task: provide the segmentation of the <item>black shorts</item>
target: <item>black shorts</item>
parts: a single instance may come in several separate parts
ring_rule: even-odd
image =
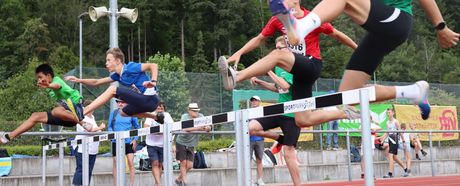
[[[180,144],[176,142],[176,159],[180,161],[185,160],[187,160],[193,162],[194,160],[194,147],[188,147]]]
[[[371,76],[383,60],[384,56],[390,53],[407,40],[412,28],[412,16],[406,12],[384,4],[382,0],[371,0],[371,8],[368,19],[362,26],[362,27],[368,31],[355,50],[346,68],[348,70],[355,70],[364,72]],[[394,20],[390,17],[396,15],[397,15]]]
[[[399,142],[399,135],[397,134],[389,134],[389,136],[388,137],[392,139],[388,139],[389,149],[389,153],[394,154],[392,155],[396,155],[398,154]]]
[[[141,93],[135,91],[126,87],[117,87],[116,92],[116,96],[117,98],[122,100],[128,104],[121,110],[125,113],[130,116],[147,112],[151,112],[155,111],[159,103],[159,99],[157,95],[144,95]]]
[[[293,117],[289,117],[281,115],[277,115],[279,116],[274,116],[256,119],[261,125],[264,131],[265,131],[279,127],[282,129],[284,136],[283,144],[289,146],[296,146],[300,133],[300,128],[296,125],[295,120]]]
[[[51,125],[55,125],[67,127],[73,127],[77,125],[77,123],[70,121],[65,121],[52,115],[51,112],[46,112],[47,114],[48,121],[45,123]]]
[[[316,81],[320,76],[322,68],[322,61],[313,57],[307,57],[303,55],[294,53],[295,61],[290,73],[293,74],[292,97],[293,100],[307,98],[312,96],[312,87]]]
[[[135,153],[134,148],[133,150],[133,145],[131,144],[126,144],[125,142],[125,155],[133,153]],[[114,142],[110,143],[112,144],[111,152],[113,156],[116,156],[116,143]]]

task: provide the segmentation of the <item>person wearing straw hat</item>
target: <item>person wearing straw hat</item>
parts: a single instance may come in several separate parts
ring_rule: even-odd
[[[186,185],[187,171],[193,168],[194,154],[194,149],[197,145],[199,140],[199,134],[178,134],[176,138],[176,158],[180,163],[180,172],[178,177],[176,178],[175,183],[178,185]],[[199,118],[205,116],[203,114],[199,113],[200,109],[197,103],[190,103],[187,108],[188,112],[181,116],[181,121],[189,120]],[[211,130],[210,126],[202,126],[198,127],[195,127],[183,129],[183,131],[187,132],[200,131],[205,131],[209,132]]]

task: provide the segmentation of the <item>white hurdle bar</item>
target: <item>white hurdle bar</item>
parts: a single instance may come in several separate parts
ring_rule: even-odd
[[[187,128],[220,124],[224,123],[235,122],[235,127],[237,146],[237,177],[239,186],[247,186],[251,185],[250,179],[251,175],[249,148],[249,135],[247,123],[252,119],[304,111],[340,105],[351,105],[361,103],[362,107],[361,110],[363,137],[367,137],[364,145],[364,153],[365,157],[372,158],[369,154],[371,151],[370,140],[369,101],[376,101],[375,87],[366,87],[364,88],[351,90],[320,96],[302,99],[261,107],[239,110],[207,116],[190,120],[181,121],[154,127],[119,132],[90,137],[85,140],[86,143],[105,141],[115,139],[117,143],[117,184],[120,186],[126,184],[125,177],[125,166],[124,153],[119,153],[124,151],[124,139],[129,137],[142,136],[155,133],[164,133],[166,125],[168,125],[165,137],[165,147],[173,145],[170,136],[172,131],[177,131]],[[75,144],[83,144],[83,139],[65,142],[43,146],[43,151],[59,148],[63,148]],[[173,186],[173,175],[172,168],[164,171],[165,176],[164,185]],[[366,177],[374,175],[367,172],[373,170],[372,159],[365,161],[366,173]],[[45,185],[46,173],[46,156],[43,160],[43,166],[42,181]],[[374,186],[374,180],[372,179],[366,179],[366,186]],[[168,158],[164,165],[169,168],[172,164],[172,158]],[[165,156],[172,152],[169,147],[164,149]],[[88,172],[83,172],[83,180],[87,180]],[[88,183],[83,183],[84,186],[90,185]],[[86,148],[83,154],[88,153]]]

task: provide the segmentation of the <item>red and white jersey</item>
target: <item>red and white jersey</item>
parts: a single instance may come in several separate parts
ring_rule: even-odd
[[[333,26],[329,23],[325,23],[318,28],[313,31],[304,38],[304,40],[301,40],[300,44],[296,46],[290,45],[287,41],[287,36],[285,36],[285,39],[289,49],[293,52],[299,54],[305,55],[309,55],[318,59],[321,59],[320,48],[319,44],[320,34],[322,33],[327,34],[331,34],[334,30]],[[286,35],[285,29],[281,22],[273,15],[264,28],[261,33],[265,37],[270,37],[274,35],[276,31],[281,31],[285,35]],[[310,12],[301,6],[301,8],[304,12],[304,16],[296,19],[300,19],[306,16]]]

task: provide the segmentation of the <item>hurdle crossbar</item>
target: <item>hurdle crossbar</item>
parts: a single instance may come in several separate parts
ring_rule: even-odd
[[[213,125],[232,122],[236,125],[244,126],[236,130],[237,136],[237,146],[243,150],[237,157],[238,162],[243,161],[237,168],[238,180],[238,185],[250,185],[250,165],[249,160],[244,157],[249,157],[249,138],[248,125],[243,125],[251,119],[299,112],[340,105],[345,105],[356,104],[366,102],[367,107],[363,107],[364,111],[364,115],[369,115],[368,110],[369,101],[376,101],[375,87],[367,87],[365,88],[357,89],[320,96],[302,99],[261,107],[239,110],[202,117],[190,120],[176,122],[171,125],[169,124],[171,128],[167,127],[167,132],[176,131],[188,128]],[[126,138],[164,132],[164,127],[161,125],[156,127],[145,128],[93,136],[85,138],[85,143],[98,142],[116,139],[117,145],[117,152],[124,152],[123,138]],[[124,160],[122,153],[118,153],[117,160],[117,175],[117,184],[125,183],[124,176]],[[73,140],[73,141],[57,143],[43,146],[43,151],[75,145],[79,145],[83,143],[83,139]],[[366,176],[366,185],[373,186],[373,179],[369,185]],[[165,184],[168,185],[172,184],[169,176],[169,178]],[[47,174],[44,173],[43,182]],[[361,117],[365,123],[366,118]],[[364,126],[363,131],[368,130]],[[366,161],[366,167],[370,164]],[[84,186],[89,183],[83,183]],[[360,94],[364,92],[364,96]],[[172,173],[164,173],[168,175]],[[84,178],[86,173],[83,173]]]

